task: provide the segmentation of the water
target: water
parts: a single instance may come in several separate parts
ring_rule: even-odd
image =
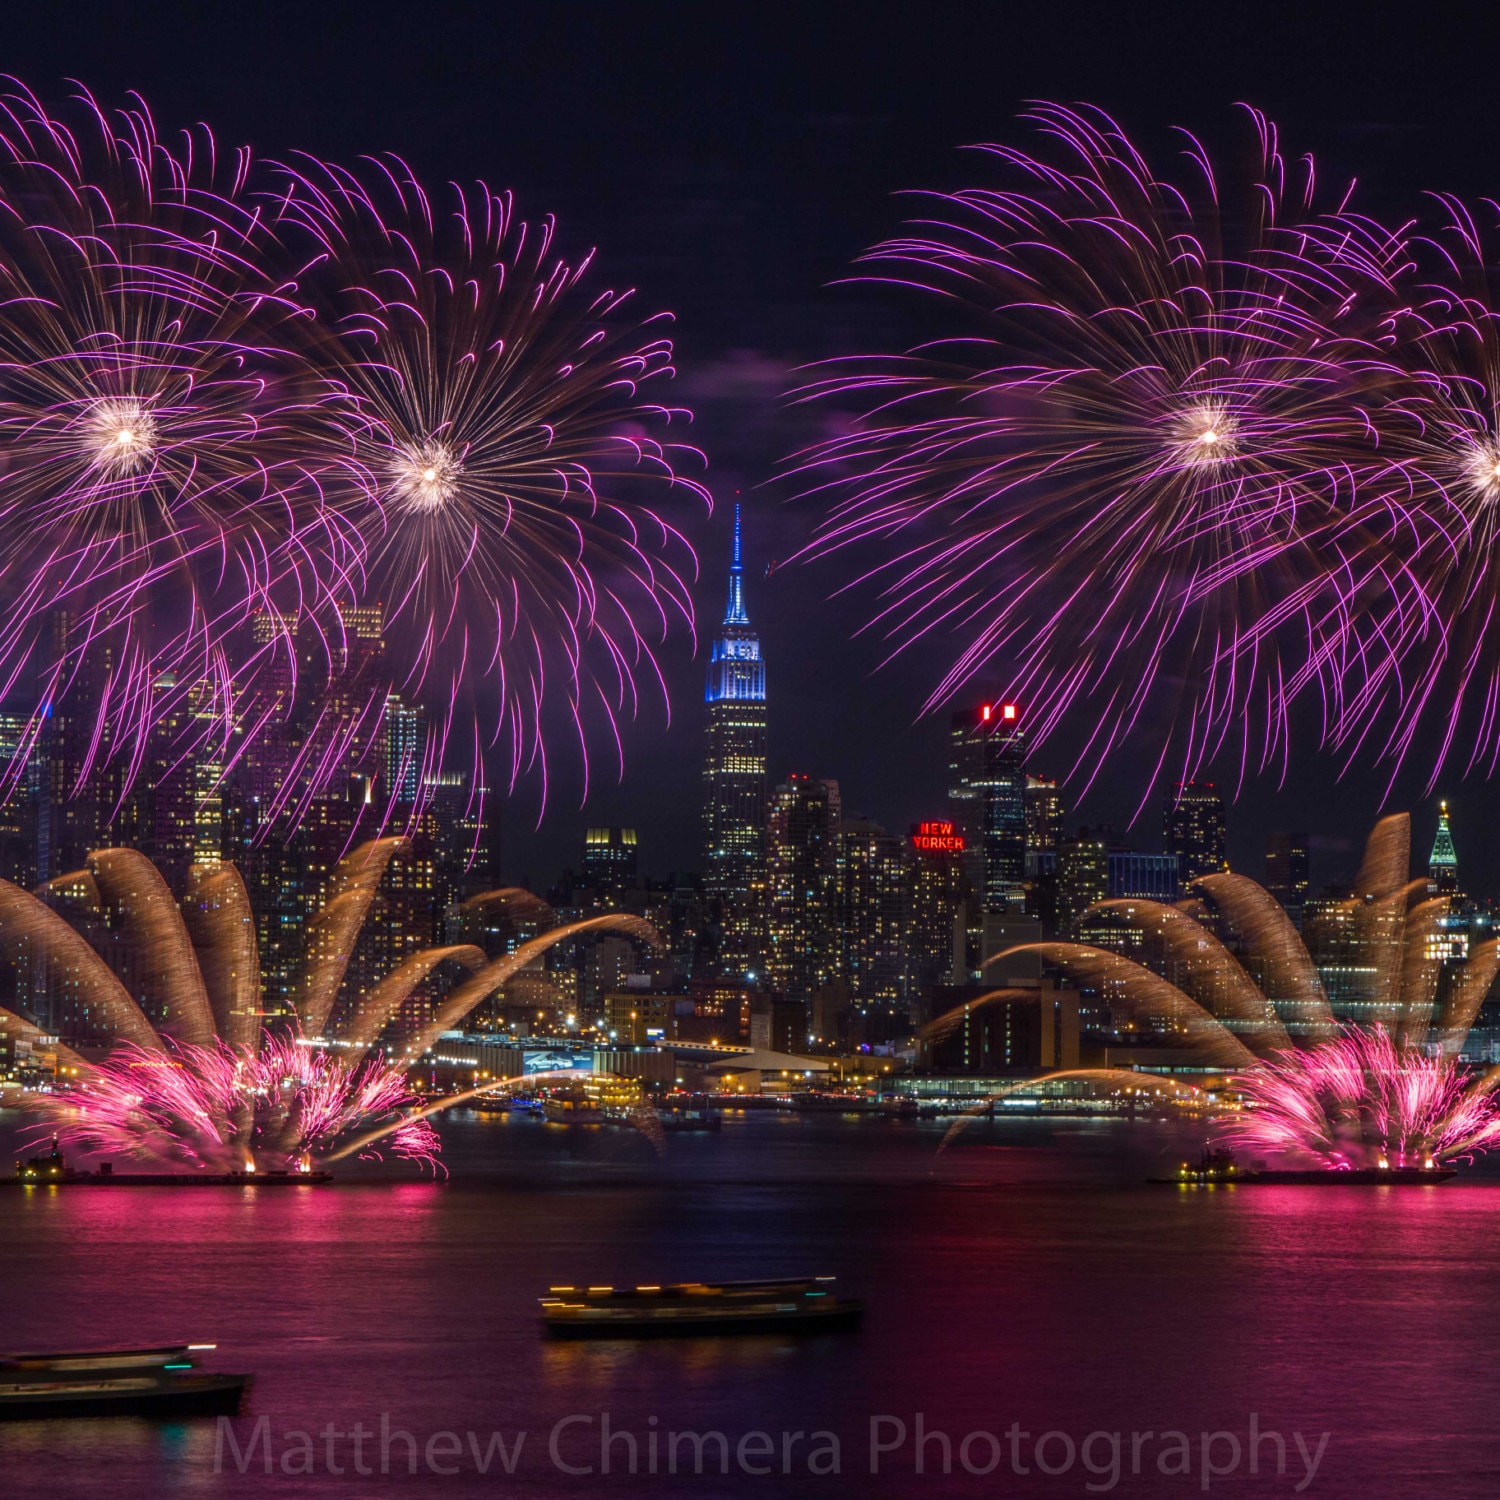
[[[1197,1191],[1145,1187],[1141,1179],[1191,1146],[1159,1124],[1015,1119],[975,1127],[939,1158],[940,1125],[762,1115],[730,1118],[720,1136],[673,1136],[660,1163],[637,1137],[493,1117],[458,1117],[443,1124],[452,1180],[442,1185],[359,1166],[332,1189],[0,1192],[0,1348],[217,1340],[219,1367],[256,1372],[247,1412],[232,1429],[243,1450],[264,1416],[274,1472],[263,1472],[264,1442],[244,1474],[213,1423],[26,1423],[0,1427],[0,1495],[156,1500],[169,1496],[763,1496],[1201,1495],[1205,1432],[1210,1466],[1239,1469],[1208,1478],[1211,1494],[1294,1495],[1323,1432],[1330,1434],[1305,1495],[1366,1497],[1491,1496],[1500,1491],[1500,1382],[1490,1340],[1500,1294],[1499,1179],[1480,1176],[1433,1189]],[[820,1337],[549,1345],[538,1336],[535,1297],[555,1281],[648,1282],[832,1272],[870,1305],[862,1332]],[[710,1440],[705,1473],[666,1474],[665,1432],[724,1432],[730,1473]],[[1243,1455],[1252,1415],[1288,1445],[1286,1474],[1276,1475],[1276,1443],[1263,1437],[1255,1477]],[[525,1433],[513,1475],[476,1467],[496,1430],[508,1446]],[[411,1476],[402,1439],[389,1440],[389,1474],[379,1473],[381,1419],[424,1445]],[[808,1473],[815,1430],[838,1438],[838,1473]],[[603,1415],[636,1439],[636,1475],[622,1438],[599,1473]],[[935,1437],[915,1472],[916,1413],[950,1440],[951,1474]],[[354,1426],[364,1426],[367,1477],[354,1474]],[[817,1439],[817,1467],[832,1465],[832,1441]]]

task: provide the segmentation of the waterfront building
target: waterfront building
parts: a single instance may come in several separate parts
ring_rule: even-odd
[[[1185,889],[1201,876],[1227,871],[1227,827],[1224,801],[1212,783],[1204,782],[1176,783],[1167,797],[1164,813],[1164,839],[1166,850],[1178,857],[1180,881]]]
[[[714,965],[722,975],[738,979],[761,966],[767,889],[766,838],[768,733],[766,671],[757,632],[752,628],[745,604],[740,511],[736,505],[727,606],[720,630],[711,647],[706,688],[706,736],[703,778],[704,854],[704,895],[719,908],[719,943]]]
[[[926,1001],[934,987],[961,983],[966,970],[964,838],[951,820],[932,820],[911,825],[908,843],[905,929],[906,995],[913,1017],[931,1018]]]

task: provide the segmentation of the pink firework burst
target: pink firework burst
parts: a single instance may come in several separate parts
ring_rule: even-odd
[[[220,1041],[203,1047],[166,1040],[160,1051],[129,1043],[117,1047],[105,1061],[86,1070],[75,1092],[49,1097],[43,1110],[62,1142],[90,1154],[117,1155],[194,1170],[285,1170],[329,1154],[355,1134],[416,1105],[402,1071],[377,1056],[352,1067],[331,1053],[307,1047],[294,1033],[267,1034],[257,1049],[237,1048]],[[393,1155],[433,1167],[441,1148],[437,1134],[424,1118],[405,1121],[383,1139]]]
[[[1259,1061],[1237,1075],[1233,1083],[1249,1107],[1224,1127],[1225,1142],[1252,1155],[1318,1164],[1337,1169],[1421,1165],[1485,1151],[1500,1137],[1500,1114],[1487,1076],[1476,1078],[1446,1052],[1428,1057],[1414,1048],[1398,1047],[1385,1030],[1363,1031],[1349,1028],[1336,1038],[1305,1050]]]

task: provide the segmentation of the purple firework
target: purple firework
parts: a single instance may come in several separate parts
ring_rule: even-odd
[[[1036,154],[998,145],[980,148],[1001,183],[926,197],[927,214],[863,259],[863,276],[928,293],[958,328],[903,354],[835,360],[801,395],[857,408],[846,430],[799,456],[796,473],[830,506],[809,555],[851,552],[876,600],[871,626],[896,653],[929,636],[953,637],[956,654],[928,697],[929,709],[982,679],[996,695],[1032,704],[1035,735],[1081,724],[1079,769],[1092,774],[1125,737],[1174,727],[1159,748],[1187,775],[1229,745],[1251,766],[1285,757],[1290,702],[1321,688],[1327,732],[1336,733],[1343,700],[1375,669],[1367,619],[1421,592],[1386,549],[1390,503],[1359,493],[1352,479],[1374,442],[1363,400],[1379,380],[1378,314],[1353,293],[1337,197],[1322,211],[1311,161],[1285,162],[1273,126],[1252,111],[1261,153],[1252,177],[1223,176],[1191,136],[1170,176],[1156,169],[1104,113],[1043,103],[1028,116],[1045,138]],[[1403,247],[1372,234],[1359,243],[1383,276]]]
[[[1471,208],[1452,196],[1435,195],[1436,221],[1408,225],[1399,233],[1384,233],[1388,251],[1371,256],[1365,248],[1384,232],[1361,224],[1343,226],[1329,246],[1348,285],[1382,316],[1367,408],[1375,445],[1358,466],[1357,484],[1370,503],[1386,507],[1389,551],[1420,588],[1404,592],[1373,612],[1364,633],[1387,648],[1367,658],[1377,666],[1341,707],[1337,740],[1350,752],[1369,746],[1397,767],[1419,754],[1434,779],[1449,761],[1463,756],[1465,769],[1493,774],[1500,763],[1500,606],[1493,560],[1500,522],[1500,312],[1494,270],[1500,255],[1496,204]]]
[[[96,756],[132,758],[146,728],[171,711],[169,684],[191,683],[214,724],[227,737],[235,694],[288,639],[249,641],[243,628],[254,614],[277,620],[331,609],[330,587],[357,559],[357,539],[325,502],[336,472],[350,468],[349,403],[287,349],[281,326],[295,310],[268,271],[269,237],[244,199],[245,157],[220,158],[206,130],[165,144],[142,106],[108,116],[87,97],[56,117],[23,91],[0,98],[0,482],[0,588],[8,608],[0,638],[0,689],[9,697],[36,688],[37,717],[61,706],[96,721]]]
[[[586,750],[595,725],[618,748],[618,719],[636,711],[639,681],[662,686],[652,647],[676,620],[691,627],[690,581],[696,561],[677,525],[709,501],[703,486],[677,472],[703,455],[667,438],[688,417],[653,394],[673,372],[665,318],[632,316],[630,292],[601,284],[590,253],[570,262],[559,255],[552,220],[522,221],[508,194],[449,185],[436,202],[403,162],[387,157],[356,172],[310,159],[286,168],[276,216],[283,239],[310,259],[297,284],[320,315],[301,326],[304,356],[351,395],[359,410],[357,512],[365,566],[360,599],[383,609],[390,689],[429,710],[428,762],[440,761],[448,737],[473,738],[480,753],[497,743],[512,780],[529,767],[546,768],[548,740],[557,728]]]

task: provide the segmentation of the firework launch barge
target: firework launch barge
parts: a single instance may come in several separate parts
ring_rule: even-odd
[[[192,1172],[156,1172],[115,1173],[110,1163],[103,1163],[94,1171],[74,1169],[55,1147],[50,1153],[16,1161],[15,1176],[0,1179],[0,1186],[80,1186],[147,1187],[324,1185],[333,1182],[333,1174],[327,1170],[237,1171],[222,1173]]]
[[[834,1295],[832,1277],[782,1280],[654,1285],[631,1288],[595,1287],[554,1287],[541,1304],[544,1330],[554,1338],[628,1338],[741,1334],[806,1334],[845,1330],[855,1327],[863,1314],[863,1303]]]
[[[1240,1167],[1230,1152],[1208,1150],[1196,1165],[1183,1163],[1174,1176],[1147,1179],[1153,1184],[1184,1186],[1292,1185],[1326,1187],[1363,1186],[1433,1186],[1456,1176],[1456,1168],[1434,1163],[1421,1166],[1398,1165],[1369,1168],[1347,1168],[1273,1169]]]
[[[128,1415],[168,1418],[235,1414],[238,1410],[250,1376],[202,1372],[196,1369],[196,1355],[215,1346],[186,1344],[141,1349],[17,1355],[0,1358],[0,1420]]]

